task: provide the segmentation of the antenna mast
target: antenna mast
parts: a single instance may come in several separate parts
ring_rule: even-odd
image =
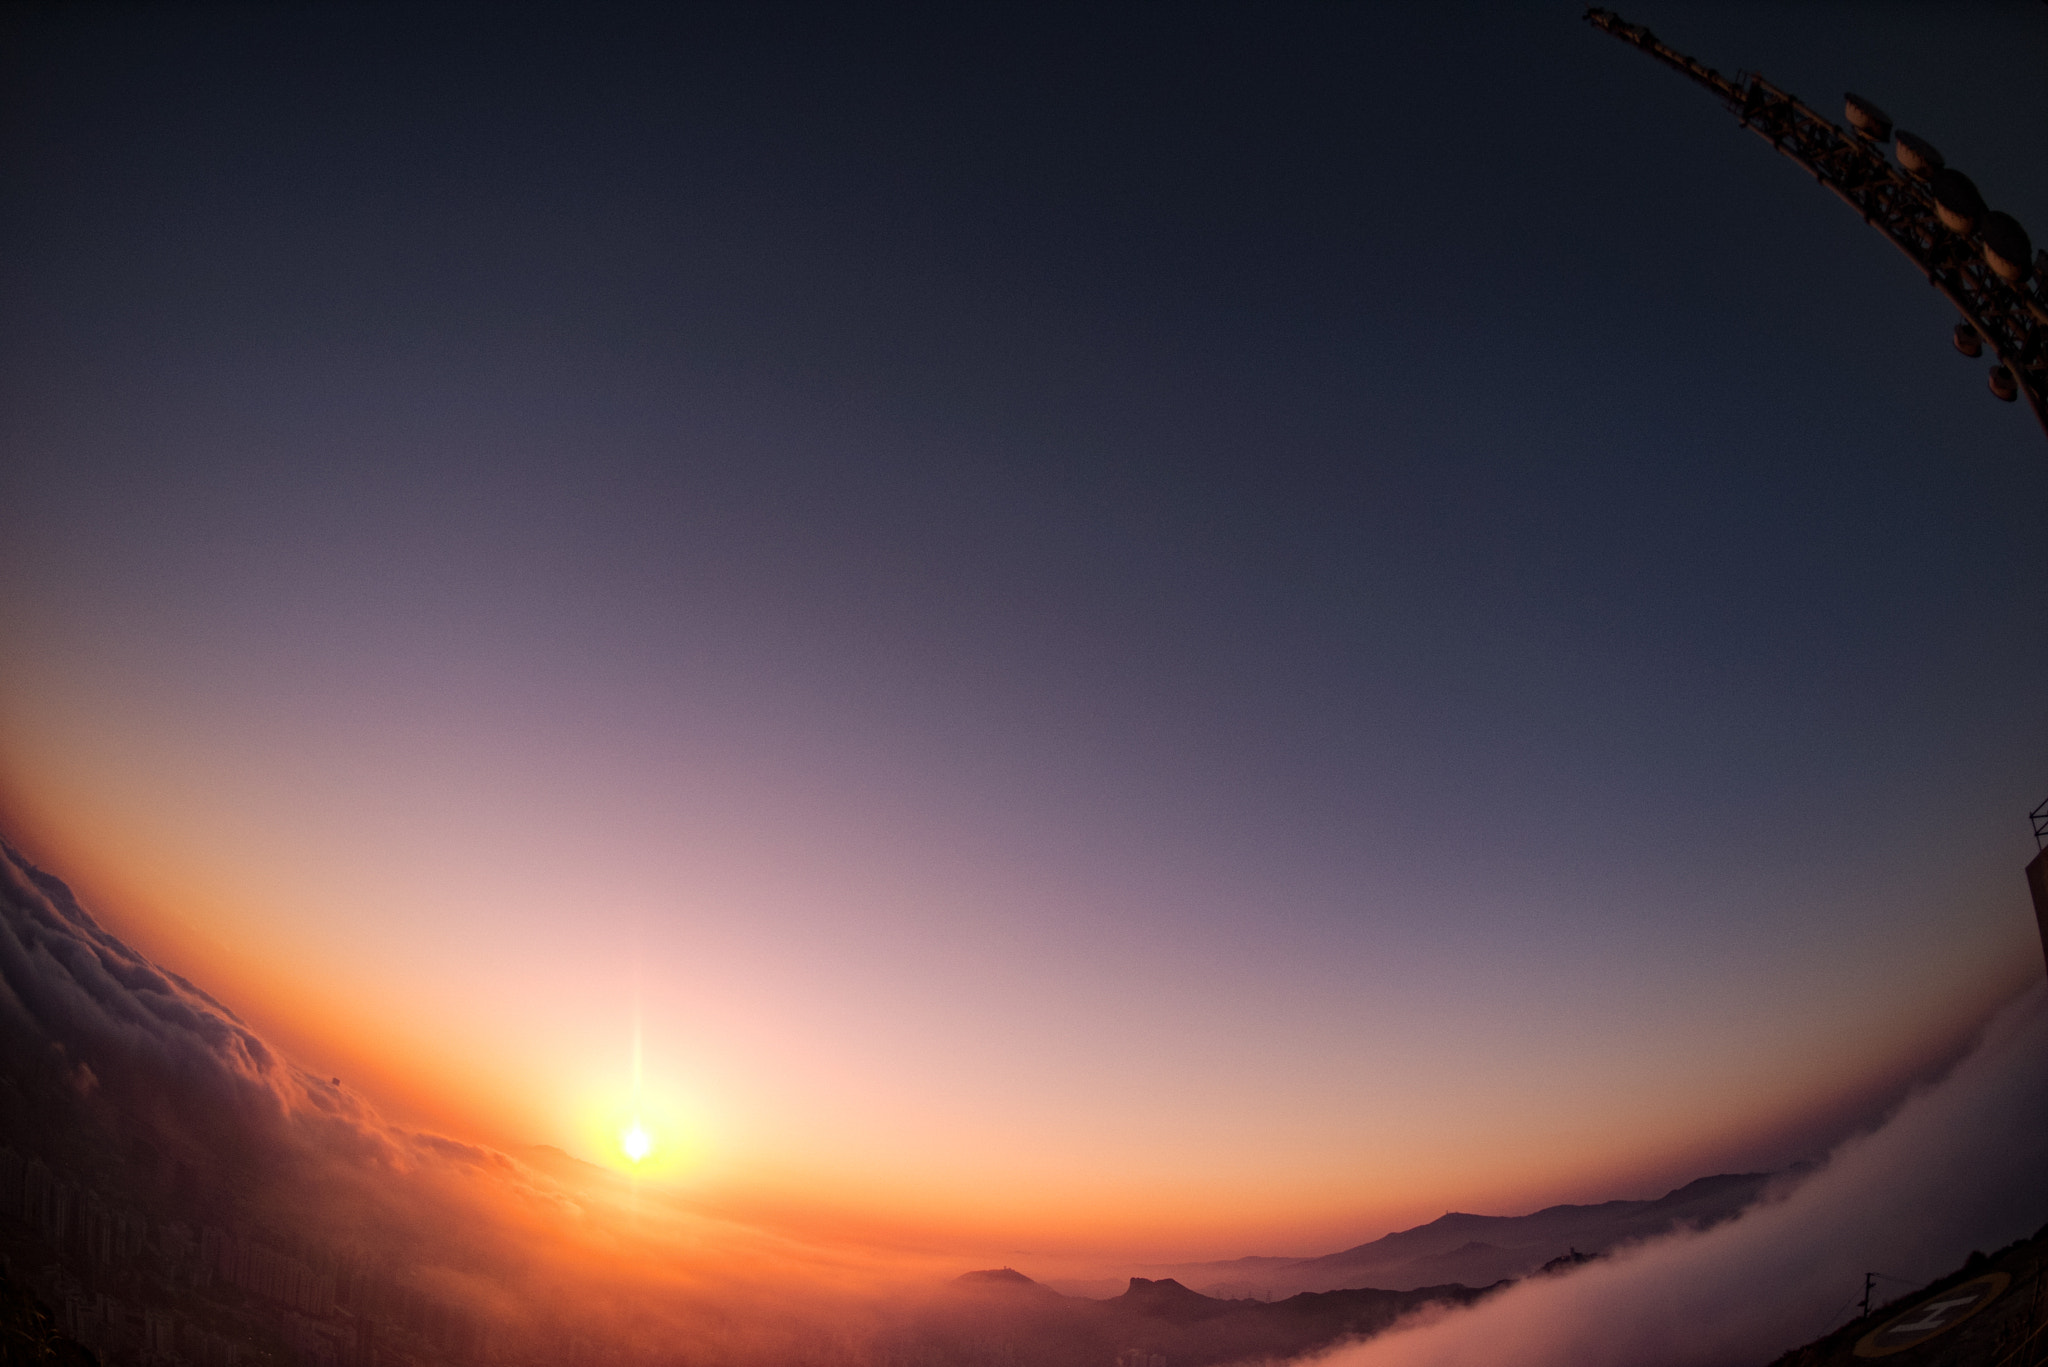
[[[1683,74],[1715,95],[1744,125],[1809,172],[1901,250],[1963,315],[1954,337],[1957,350],[1975,358],[1988,345],[1995,361],[1988,378],[1993,395],[2009,402],[2023,395],[2048,433],[2048,266],[2048,250],[2035,252],[2022,226],[2008,215],[1988,210],[1975,186],[1928,144],[1907,131],[1897,133],[1895,164],[1884,152],[1893,142],[1892,120],[1874,105],[1851,93],[1845,97],[1849,135],[1755,73],[1739,73],[1732,79],[1661,42],[1648,28],[1627,22],[1610,10],[1588,9],[1587,22]]]

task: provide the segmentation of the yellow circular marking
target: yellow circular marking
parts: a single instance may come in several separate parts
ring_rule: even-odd
[[[1869,1358],[1887,1356],[1919,1345],[1948,1330],[1976,1313],[1998,1296],[2010,1282],[2008,1274],[2001,1272],[1986,1275],[1963,1283],[1931,1297],[1864,1336],[1852,1349],[1855,1356]]]

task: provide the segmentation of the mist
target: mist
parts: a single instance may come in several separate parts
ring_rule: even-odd
[[[2031,1233],[2048,1217],[2048,985],[2037,984],[2007,1005],[1986,1028],[1979,1044],[1940,1080],[1909,1096],[1881,1126],[1840,1145],[1817,1172],[1723,1226],[1646,1242],[1562,1276],[1530,1278],[1465,1310],[1429,1313],[1382,1337],[1337,1349],[1315,1360],[1330,1367],[1705,1367],[1764,1363],[1846,1321],[1868,1271],[1882,1272],[1895,1295],[1955,1269],[1973,1250],[1990,1250]]]
[[[62,884],[0,841],[0,1205],[53,1249],[67,1249],[86,1281],[51,1282],[79,1326],[145,1284],[179,1303],[179,1343],[205,1362],[215,1341],[270,1341],[284,1360],[320,1364],[487,1361],[761,1363],[981,1362],[1000,1347],[1020,1362],[1082,1362],[1140,1340],[1185,1361],[1222,1361],[1278,1348],[1271,1322],[1243,1319],[1252,1303],[1208,1300],[1169,1283],[1137,1283],[1116,1301],[1073,1300],[1022,1278],[957,1285],[958,1260],[735,1220],[667,1189],[542,1148],[509,1153],[393,1124],[340,1082],[298,1068],[205,991],[152,963],[102,928]],[[1348,1333],[1393,1330],[1314,1359],[1338,1367],[1646,1367],[1763,1363],[1843,1322],[1866,1271],[1882,1271],[1900,1291],[2033,1230],[2048,1211],[2048,986],[2036,986],[2006,1005],[1952,1070],[1904,1100],[1889,1118],[1727,1224],[1631,1246],[1563,1275],[1535,1276],[1496,1292],[1346,1291]],[[1330,1336],[1303,1326],[1293,1351]],[[96,1280],[99,1310],[77,1309]]]
[[[61,883],[0,843],[0,1214],[13,1215],[94,1282],[124,1287],[123,1270],[146,1266],[157,1283],[182,1293],[183,1349],[205,1361],[217,1341],[272,1341],[287,1360],[321,1363],[498,1360],[509,1347],[559,1362],[686,1355],[695,1363],[755,1363],[829,1351],[874,1334],[881,1310],[934,1283],[929,1260],[726,1219],[670,1192],[542,1148],[511,1154],[391,1123],[339,1081],[298,1068],[205,991],[152,963],[102,928]],[[96,1308],[68,1312],[72,1322],[103,1313],[107,1297],[67,1274],[42,1291]],[[231,1286],[248,1314],[230,1325],[200,1292]]]

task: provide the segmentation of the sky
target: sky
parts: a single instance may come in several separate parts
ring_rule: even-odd
[[[0,796],[9,837],[78,888],[107,925],[387,1111],[485,1144],[550,1144],[607,1164],[636,1111],[657,1139],[649,1177],[731,1210],[950,1250],[1177,1257],[1326,1252],[1443,1213],[1655,1194],[1708,1171],[1781,1166],[1839,1140],[2043,970],[2020,871],[2048,763],[2044,434],[1948,345],[1953,312],[1887,243],[1694,86],[1554,6],[916,6],[68,5],[10,8],[0,101]],[[1622,12],[1721,70],[1757,69],[1831,118],[1851,88],[1939,147],[2000,207],[2045,233],[2048,8],[2014,3],[1934,7],[1676,5]]]
[[[1776,1200],[1765,1200],[1731,1222],[1636,1245],[1560,1277],[1529,1277],[1464,1313],[1440,1315],[1315,1360],[1336,1367],[1461,1367],[1503,1360],[1504,1344],[1518,1367],[1644,1363],[1708,1365],[1774,1361],[1786,1346],[1843,1326],[1858,1314],[1853,1288],[1861,1284],[1873,1303],[1913,1301],[1909,1285],[1962,1264],[1972,1243],[1979,1255],[2024,1234],[2025,1211],[2044,1200],[2042,1151],[2044,1023],[2039,983],[1992,1022],[1980,1045],[1937,1084],[1911,1096],[1880,1128],[1841,1145],[1821,1171]],[[1976,1360],[1954,1340],[1935,1349],[1957,1363]],[[1850,1355],[1840,1341],[1831,1346],[1838,1361]],[[1872,1261],[1895,1271],[1865,1275]]]

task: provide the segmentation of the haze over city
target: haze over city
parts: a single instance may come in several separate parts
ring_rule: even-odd
[[[2048,774],[2044,433],[1949,344],[1955,312],[1876,234],[1687,83],[1555,6],[133,6],[75,3],[8,10],[0,149],[0,819],[16,913],[10,1027],[76,1064],[90,1038],[172,1061],[210,1040],[184,1083],[33,1073],[140,1127],[197,1135],[202,1073],[253,1116],[231,1141],[318,1188],[322,1225],[381,1248],[366,1209],[491,1211],[448,1296],[507,1315],[542,1262],[621,1298],[670,1278],[752,1305],[787,1274],[823,1323],[888,1290],[1005,1266],[1075,1294],[1216,1260],[1325,1256],[1444,1216],[1656,1198],[1709,1175],[1753,1175],[1830,1278],[1862,1255],[1813,1231],[1924,1161],[1978,1174],[1868,1234],[1921,1282],[2048,1219],[2024,1123],[2042,1105],[2043,951],[2021,874]],[[1627,15],[1724,70],[1755,69],[1832,118],[1853,89],[1944,150],[1998,208],[2047,233],[2048,8],[1664,5]],[[419,1186],[401,1201],[346,1167],[371,1152]]]

